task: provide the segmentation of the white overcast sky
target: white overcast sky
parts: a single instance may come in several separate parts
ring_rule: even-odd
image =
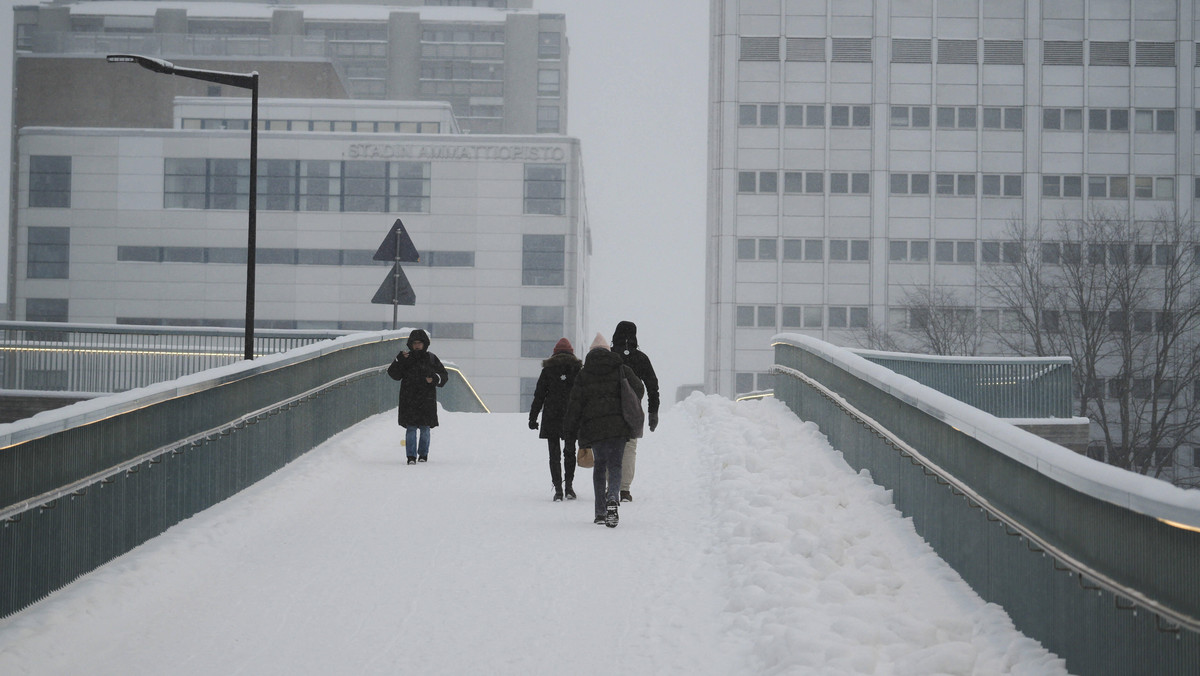
[[[597,330],[610,339],[617,322],[627,319],[638,324],[639,341],[657,369],[664,403],[673,402],[677,386],[702,382],[704,314],[707,132],[708,8],[707,0],[534,0],[537,10],[566,14],[570,52],[568,133],[581,139],[593,249],[591,284],[591,326],[583,327],[583,337],[589,343]],[[12,7],[18,0],[0,0],[0,35],[3,41],[0,87],[11,91]],[[0,162],[0,191],[2,223],[7,223],[9,162]],[[0,262],[0,289],[7,298],[7,255]],[[0,115],[6,129],[11,127],[11,105],[2,105]],[[9,157],[10,134],[3,135],[4,156]]]

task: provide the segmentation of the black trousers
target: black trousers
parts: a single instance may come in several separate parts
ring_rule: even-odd
[[[549,466],[553,484],[557,488],[561,486],[564,479],[569,484],[573,482],[576,465],[575,439],[566,439],[564,444],[560,447],[560,438],[547,438],[549,458]]]

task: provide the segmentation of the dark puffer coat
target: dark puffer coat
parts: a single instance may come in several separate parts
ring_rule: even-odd
[[[438,427],[436,388],[444,386],[448,380],[448,374],[437,356],[429,351],[429,337],[425,331],[418,329],[411,332],[407,342],[408,350],[397,355],[388,369],[388,375],[394,380],[400,381],[398,421],[402,427]],[[424,350],[412,350],[413,342],[419,340],[424,343]],[[432,382],[427,382],[425,378],[432,378]]]
[[[542,417],[539,437],[543,439],[567,438],[563,433],[563,420],[566,410],[568,399],[577,375],[582,367],[582,362],[571,353],[563,352],[552,356],[542,362],[542,370],[537,383],[529,415],[530,421],[536,422],[540,411]]]
[[[639,350],[636,334],[636,326],[633,322],[621,321],[617,325],[612,338],[612,351],[619,354],[626,365],[630,367],[644,384],[647,395],[647,415],[657,415],[660,403],[659,390],[659,384],[654,369],[648,356]]]
[[[564,423],[564,431],[567,436],[576,438],[579,447],[590,447],[594,442],[610,439],[628,440],[631,432],[622,415],[619,379],[623,377],[628,381],[640,399],[646,389],[631,368],[623,364],[619,355],[603,348],[590,350],[586,356],[583,367],[577,376],[569,397]]]

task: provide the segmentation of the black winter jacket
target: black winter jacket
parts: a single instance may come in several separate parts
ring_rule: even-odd
[[[567,436],[576,438],[579,447],[588,447],[597,441],[612,439],[628,440],[631,432],[622,415],[620,391],[620,378],[626,378],[639,398],[644,394],[645,388],[632,369],[622,363],[620,356],[608,350],[598,348],[590,351],[586,356],[583,367],[577,376],[569,397],[564,423],[564,431]]]
[[[448,374],[437,356],[428,351],[429,339],[425,331],[416,328],[410,335],[407,342],[409,350],[399,353],[388,368],[388,376],[401,382],[398,407],[398,422],[402,427],[438,427],[436,388],[444,386],[448,380]],[[424,350],[412,350],[412,343],[418,340],[424,342]],[[427,382],[425,378],[432,378],[433,382]]]
[[[647,395],[647,415],[656,415],[660,407],[659,384],[652,364],[648,356],[639,350],[636,334],[636,326],[633,322],[620,321],[614,332],[612,342],[612,351],[619,354],[626,365],[633,369],[638,378],[644,383]]]
[[[567,406],[568,398],[577,375],[582,367],[582,362],[572,354],[563,352],[542,361],[542,370],[537,383],[529,415],[530,421],[536,422],[540,410],[541,414],[540,439],[568,438],[563,434],[563,420]]]

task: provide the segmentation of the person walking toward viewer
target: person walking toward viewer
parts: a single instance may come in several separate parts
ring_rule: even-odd
[[[620,356],[624,364],[632,369],[637,376],[644,384],[647,397],[647,423],[651,433],[656,429],[658,422],[658,412],[660,403],[658,381],[649,357],[638,349],[638,343],[636,335],[637,327],[632,321],[620,321],[614,331],[611,350]],[[632,502],[630,489],[635,474],[638,439],[630,438],[626,441],[623,452],[620,497],[620,502]]]
[[[620,357],[612,352],[603,336],[597,333],[568,398],[567,410],[564,420],[564,432],[576,439],[580,447],[591,447],[594,455],[593,484],[595,499],[595,522],[612,528],[618,525],[618,509],[622,454],[625,442],[630,436],[630,430],[622,413],[621,390],[621,379],[625,379],[640,399],[645,388],[632,369],[622,363]]]
[[[540,439],[547,439],[551,479],[555,490],[553,500],[561,501],[565,495],[570,501],[577,498],[572,486],[576,465],[574,438],[565,436],[563,430],[563,418],[566,411],[568,398],[582,363],[575,355],[570,341],[564,336],[554,346],[552,356],[542,362],[542,370],[537,383],[529,414],[529,429],[539,430],[538,416],[541,411]]]
[[[406,429],[406,443],[407,465],[427,461],[430,443],[430,430],[438,425],[436,388],[445,386],[449,376],[437,356],[427,350],[430,344],[429,336],[424,330],[414,329],[407,340],[408,350],[399,353],[387,369],[389,377],[400,382],[398,413],[398,423]]]

